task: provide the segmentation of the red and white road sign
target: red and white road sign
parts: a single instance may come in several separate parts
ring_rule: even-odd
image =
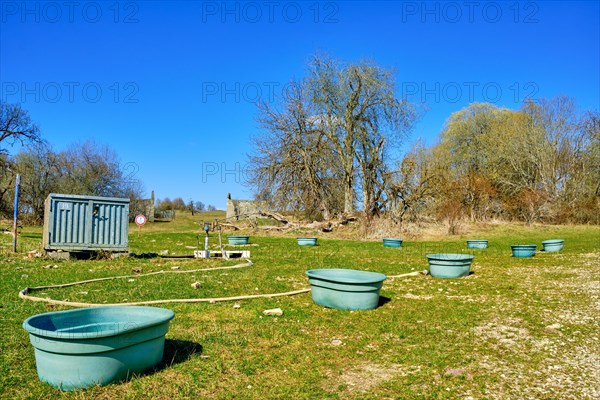
[[[147,222],[147,218],[145,215],[141,214],[140,214],[135,217],[135,223],[139,226],[141,227],[142,226]]]

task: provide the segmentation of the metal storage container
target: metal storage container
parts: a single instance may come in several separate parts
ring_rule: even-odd
[[[44,248],[49,251],[95,251],[102,250],[118,252],[128,252],[128,230],[129,198],[118,198],[60,194],[51,193],[47,198],[45,204],[43,239]]]

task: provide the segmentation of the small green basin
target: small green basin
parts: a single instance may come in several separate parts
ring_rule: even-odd
[[[302,238],[297,238],[297,242],[299,246],[316,246],[317,244],[317,238],[313,238],[301,237]]]
[[[564,244],[564,240],[558,239],[553,239],[551,240],[546,240],[542,242],[543,250],[545,252],[554,252],[561,251],[563,248]]]
[[[373,272],[350,269],[314,269],[306,271],[311,287],[312,297],[313,303],[323,306],[340,310],[368,310],[377,308],[379,301],[379,295],[383,282],[387,278],[384,274]]]
[[[428,254],[427,257],[429,264],[429,272],[433,277],[442,278],[457,278],[469,275],[471,266],[474,256],[467,254],[437,253],[439,254]]]
[[[384,237],[383,242],[384,247],[390,247],[397,248],[401,247],[403,241],[401,239],[395,238],[385,238]]]
[[[488,240],[467,240],[467,248],[479,249],[483,249],[488,248]]]
[[[231,245],[247,245],[249,242],[249,236],[232,236],[227,236],[228,242]]]
[[[169,321],[175,316],[172,311],[165,308],[133,306],[107,306],[46,313],[33,316],[24,321],[23,327],[29,334],[30,341],[34,349],[37,372],[40,380],[64,391],[71,391],[128,379],[134,374],[140,373],[158,364],[163,356],[165,335],[169,327]]]
[[[535,256],[535,254],[537,246],[533,244],[528,244],[526,245],[512,245],[511,248],[513,257],[526,258]]]

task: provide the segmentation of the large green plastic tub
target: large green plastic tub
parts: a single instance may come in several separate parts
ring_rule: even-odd
[[[128,379],[133,374],[142,372],[154,366],[162,360],[165,336],[169,327],[169,321],[175,316],[172,311],[164,308],[132,306],[108,306],[47,313],[32,316],[24,321],[23,326],[29,333],[30,341],[34,348],[37,371],[40,380],[64,391],[71,391]]]
[[[467,248],[482,249],[484,249],[488,247],[488,240],[467,240]]]
[[[228,244],[233,245],[247,245],[249,242],[249,236],[232,236],[234,235],[227,237],[228,241]]]
[[[379,303],[379,293],[386,275],[380,273],[350,269],[314,269],[306,271],[311,287],[312,299],[315,304],[331,308],[342,310],[366,310],[375,309]]]
[[[393,238],[385,238],[384,237],[383,242],[384,247],[392,247],[397,248],[401,247],[403,241],[401,239]]]
[[[564,240],[558,239],[551,239],[553,240],[548,240],[542,241],[543,251],[546,252],[555,252],[563,250]]]
[[[429,272],[433,277],[444,278],[457,278],[469,275],[471,266],[474,256],[467,254],[437,253],[439,254],[428,254],[427,257],[429,264]]]
[[[296,239],[299,246],[316,246],[317,244],[317,238],[310,238],[304,237],[300,237]]]
[[[511,246],[512,254],[514,257],[525,258],[535,256],[535,254],[537,246],[533,244],[529,244],[525,245],[513,245]]]

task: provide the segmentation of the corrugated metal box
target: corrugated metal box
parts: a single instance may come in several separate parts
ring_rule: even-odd
[[[45,250],[82,251],[92,251],[103,250],[119,252],[124,252],[128,250],[128,228],[129,198],[115,198],[77,195],[57,194],[52,193],[46,198],[45,205],[43,240]]]

